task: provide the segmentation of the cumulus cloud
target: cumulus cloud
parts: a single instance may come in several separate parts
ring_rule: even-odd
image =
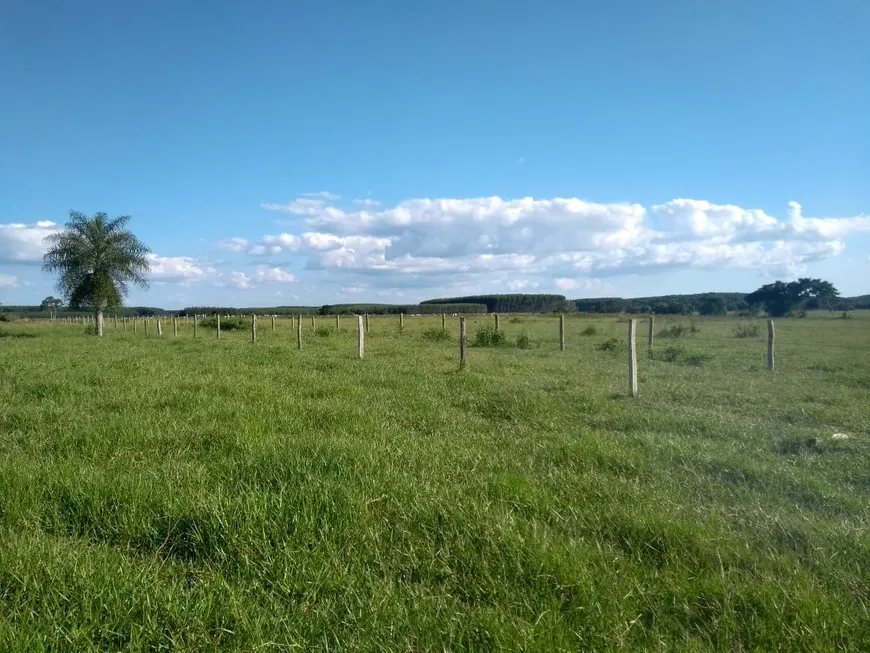
[[[310,192],[301,194],[302,197],[316,198],[328,201],[336,201],[341,199],[341,195],[335,194],[328,191],[320,191],[318,192]]]
[[[246,238],[234,237],[216,243],[219,248],[227,251],[238,252],[244,251],[248,246],[248,242]]]
[[[147,255],[150,266],[149,276],[153,279],[168,281],[201,281],[213,279],[219,274],[215,268],[207,264],[201,263],[192,258],[180,256],[169,257],[151,253]]]
[[[235,287],[241,289],[251,289],[256,287],[262,283],[293,283],[297,280],[294,275],[279,267],[273,267],[265,265],[257,265],[253,274],[249,274],[242,272],[234,271],[222,277],[218,282],[221,286],[226,282]]]
[[[16,276],[7,274],[0,274],[0,288],[5,288],[9,289],[13,288],[17,288],[19,284],[18,278]]]
[[[367,208],[379,207],[382,204],[378,201],[370,198],[359,198],[352,200],[354,204]]]
[[[262,205],[267,209],[293,214],[300,217],[303,232],[265,236],[249,251],[259,255],[291,253],[305,257],[309,268],[338,269],[365,274],[413,275],[421,286],[424,277],[489,275],[491,281],[507,283],[510,289],[534,288],[534,284],[575,283],[566,290],[586,289],[583,280],[622,274],[650,274],[657,270],[736,268],[791,275],[800,273],[808,263],[838,255],[845,248],[845,236],[870,230],[870,216],[839,218],[803,217],[800,205],[789,202],[785,218],[774,217],[762,210],[692,199],[677,199],[648,207],[638,204],[590,202],[579,198],[522,199],[483,198],[410,199],[390,208],[377,209],[372,203],[353,210],[342,209],[322,199],[300,198],[284,205]]]
[[[16,262],[20,263],[33,262],[41,262],[43,256],[47,249],[44,241],[47,236],[59,230],[58,226],[54,223],[49,221],[40,221],[32,223],[20,223],[0,224],[0,262]]]

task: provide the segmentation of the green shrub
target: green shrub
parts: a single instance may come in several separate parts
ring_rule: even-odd
[[[21,333],[7,331],[3,329],[0,329],[0,338],[33,338],[37,337],[36,334],[30,333],[25,332]]]
[[[502,346],[507,343],[507,337],[503,331],[496,331],[493,325],[487,325],[478,329],[475,334],[472,342],[472,346],[479,347],[493,347]]]
[[[449,330],[435,327],[424,330],[422,334],[423,339],[435,342],[439,342],[448,341],[453,339]]]
[[[755,324],[746,325],[738,323],[733,332],[735,338],[755,338],[760,337],[761,334],[759,325]]]
[[[220,323],[220,329],[222,332],[243,331],[251,329],[251,321],[249,318],[233,317],[222,317]],[[213,316],[204,318],[199,321],[199,326],[207,329],[212,328],[217,329],[217,318]]]
[[[675,339],[682,338],[690,334],[695,334],[701,331],[696,325],[692,324],[688,326],[681,324],[675,324],[660,331],[658,336],[662,338],[668,338]]]
[[[4,314],[0,314],[0,322],[11,322],[12,320],[8,315]]]
[[[528,334],[524,331],[517,336],[516,342],[516,346],[520,349],[530,349],[532,346],[532,342]]]
[[[619,351],[625,348],[625,343],[620,340],[616,338],[611,338],[604,342],[597,345],[596,349],[600,351],[611,352]]]
[[[683,345],[677,345],[664,348],[655,352],[653,358],[666,362],[695,367],[699,367],[712,358],[709,354],[703,354],[687,351]]]
[[[598,334],[598,328],[594,325],[589,325],[579,334],[582,336],[593,336]]]
[[[845,320],[852,319],[852,314],[847,311],[843,311],[837,319],[841,319]]]
[[[314,335],[317,337],[329,337],[335,333],[335,328],[327,325],[318,325],[314,330]]]

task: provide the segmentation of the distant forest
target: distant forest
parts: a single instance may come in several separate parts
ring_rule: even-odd
[[[695,314],[718,315],[752,310],[744,293],[700,293],[630,298],[593,298],[568,300],[563,295],[549,294],[504,294],[478,295],[427,300],[418,304],[336,304],[319,306],[233,307],[192,306],[179,310],[166,310],[158,307],[136,306],[125,307],[116,313],[121,316],[194,315],[255,313],[280,315],[391,314],[419,314],[462,313],[466,314],[497,313],[548,313],[559,312],[661,314]],[[808,310],[828,310],[841,311],[870,309],[870,294],[857,297],[807,300],[803,307]],[[0,314],[37,318],[47,316],[49,311],[38,306],[0,306]],[[57,317],[91,314],[86,310],[73,310],[60,308],[54,312]]]

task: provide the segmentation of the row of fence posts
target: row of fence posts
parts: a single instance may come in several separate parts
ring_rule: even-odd
[[[628,324],[628,394],[633,397],[638,394],[637,356],[637,319],[629,319]],[[357,315],[358,347],[358,359],[365,358],[365,337],[369,329],[369,314]],[[468,365],[467,356],[468,345],[467,338],[466,318],[461,315],[459,340],[460,370],[465,371]],[[775,368],[775,329],[773,320],[768,320],[767,369],[772,372]],[[654,338],[655,318],[651,315],[648,319],[648,357],[654,357]],[[566,350],[565,315],[559,315],[559,334],[560,352]],[[302,351],[302,326],[303,314],[295,318],[297,349]],[[95,322],[94,318],[89,316],[74,316],[64,319],[68,322]],[[253,314],[251,324],[251,339],[254,344],[257,340],[257,316]],[[199,316],[193,315],[193,337],[198,338]],[[178,337],[178,317],[172,317],[173,337]],[[496,312],[493,317],[495,332],[500,332],[500,316]],[[216,314],[216,337],[220,340],[221,334],[220,315]],[[158,317],[156,321],[157,335],[162,337],[163,333],[162,319]],[[275,334],[276,316],[271,314],[271,332]],[[399,327],[401,333],[404,328],[404,314],[399,314]],[[132,317],[132,330],[135,335],[137,331],[137,319]],[[340,315],[335,314],[335,325],[337,332],[340,327]],[[446,313],[441,313],[442,329],[446,329]],[[148,318],[143,318],[144,334],[148,334]],[[316,317],[311,315],[311,328],[316,330]],[[123,329],[127,331],[127,318],[122,318]],[[112,320],[116,329],[118,325],[118,318],[116,314]]]

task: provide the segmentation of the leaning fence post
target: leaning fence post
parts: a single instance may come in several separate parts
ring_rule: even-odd
[[[361,359],[364,357],[365,345],[365,335],[363,321],[363,317],[360,315],[358,315],[358,358]]]
[[[256,314],[252,314],[251,333],[252,343],[256,343],[257,339],[257,329]]]
[[[774,322],[772,319],[768,321],[768,342],[767,365],[769,371],[774,371],[775,366],[774,353],[775,335]]]
[[[629,395],[633,397],[637,395],[638,390],[637,375],[636,340],[636,329],[637,321],[630,318],[629,323],[628,337],[629,345],[628,374],[629,380]]]
[[[565,343],[565,318],[564,314],[560,314],[559,325],[560,347],[560,351],[565,351],[566,346]]]
[[[302,349],[302,315],[300,315],[297,324],[297,349],[301,351]]]
[[[460,347],[460,371],[464,371],[466,369],[467,361],[467,348],[466,325],[466,319],[464,316],[460,318],[460,337],[459,341]]]
[[[161,338],[163,334],[162,331],[162,322],[161,318],[157,317],[157,335]]]
[[[654,346],[654,316],[650,315],[648,323],[648,354],[651,358],[653,356]]]
[[[316,316],[313,314],[312,313],[311,320],[311,325],[312,329],[316,329]]]

